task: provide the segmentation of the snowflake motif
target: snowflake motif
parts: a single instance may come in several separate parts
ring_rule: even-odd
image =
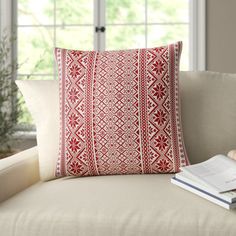
[[[69,169],[72,173],[73,171],[73,174],[78,175],[81,173],[82,169],[82,165],[75,161],[74,160],[71,164],[70,162]]]
[[[74,113],[70,115],[69,118],[69,125],[73,128],[77,127],[75,126],[78,125],[78,115],[77,117]]]
[[[159,47],[154,49],[157,53],[161,54],[159,53],[163,53],[161,52],[163,51],[167,48],[163,47]]]
[[[158,84],[153,88],[152,93],[153,91],[153,97],[154,95],[157,99],[161,100],[165,95],[165,88],[162,84]]]
[[[157,163],[157,167],[160,172],[168,172],[168,171],[170,167],[170,163],[163,159],[161,160]]]
[[[72,50],[71,53],[72,56],[76,57],[80,57],[81,54],[82,56],[82,52],[76,50]]]
[[[162,134],[155,139],[156,143],[156,147],[157,146],[159,150],[163,151],[168,145],[168,141],[167,137]]]
[[[157,73],[155,74],[161,75],[164,71],[165,64],[161,61],[159,60],[157,61],[153,64],[153,71]]]
[[[154,115],[154,121],[158,123],[158,125],[162,125],[166,122],[167,118],[166,116],[167,116],[165,112],[162,110],[158,110]]]
[[[73,150],[72,151],[72,152],[76,152],[79,148],[79,144],[78,146],[79,143],[80,142],[75,139],[77,138],[71,138],[71,140],[69,142],[69,149]]]
[[[70,67],[69,72],[70,76],[74,79],[79,75],[80,68],[76,65],[72,65],[74,66]]]
[[[73,104],[78,98],[78,96],[79,92],[75,89],[77,88],[72,88],[69,92],[69,99]]]

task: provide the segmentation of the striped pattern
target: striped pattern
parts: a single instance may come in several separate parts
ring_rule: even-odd
[[[179,171],[180,166],[188,164],[186,153],[182,137],[179,109],[179,96],[178,81],[179,63],[182,44],[179,42],[163,47],[148,49],[97,52],[93,51],[82,51],[70,50],[55,48],[55,54],[58,66],[60,85],[61,130],[60,149],[56,172],[56,176],[63,176],[72,175],[77,176],[122,174],[167,173]]]

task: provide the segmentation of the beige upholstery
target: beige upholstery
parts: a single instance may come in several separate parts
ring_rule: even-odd
[[[182,72],[180,75],[181,100],[182,112],[182,120],[185,144],[189,158],[192,163],[196,163],[205,160],[214,155],[221,153],[226,155],[230,149],[236,149],[236,74],[225,74],[214,72]]]
[[[4,159],[0,161],[0,202],[3,201],[17,193],[21,191],[38,181],[39,181],[38,156],[37,148],[35,147]]]
[[[34,148],[4,160],[0,162],[0,212],[0,235],[7,236],[103,236],[175,236],[192,235],[205,236],[209,235],[218,236],[236,236],[236,210],[228,211],[210,202],[169,183],[172,175],[141,175],[86,177],[82,178],[66,178],[45,182],[39,182],[29,187],[28,186],[39,180],[37,156],[37,150]],[[236,147],[236,95],[234,91],[236,87],[236,75],[224,75],[206,72],[201,73],[181,72],[182,114],[184,136],[188,154],[191,162],[199,162],[217,153],[227,153],[227,151]]]
[[[130,175],[128,176],[106,176],[65,179],[60,179],[37,184],[18,194],[0,205],[0,221],[1,235],[6,236],[10,235],[19,236],[76,236],[78,235],[85,236],[181,236],[185,235],[198,236],[212,235],[213,236],[236,236],[236,211],[228,211],[212,203],[193,194],[183,190],[170,183],[171,175]]]

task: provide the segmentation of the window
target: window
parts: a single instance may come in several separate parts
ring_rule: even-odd
[[[151,47],[169,43],[178,40],[184,41],[181,70],[196,69],[190,56],[196,49],[193,44],[193,39],[197,37],[196,32],[197,10],[198,6],[197,1],[181,0],[170,1],[162,0],[72,0],[68,2],[64,0],[42,0],[39,5],[36,0],[18,0],[16,3],[17,10],[18,60],[21,65],[18,78],[31,75],[32,78],[44,78],[46,79],[55,78],[55,67],[53,64],[52,48],[56,46],[70,48],[74,48],[87,50],[122,49],[128,48]],[[95,31],[95,26],[107,28],[105,32]]]
[[[182,40],[184,44],[181,62],[181,70],[205,70],[205,0],[97,0],[41,0],[40,2],[33,0],[13,0],[11,1],[1,1],[1,8],[2,18],[6,18],[4,22],[11,22],[17,26],[17,45],[13,49],[13,55],[16,56],[20,67],[18,71],[18,79],[30,78],[31,79],[54,79],[57,77],[52,50],[55,46],[59,47],[72,48],[86,50],[105,50],[147,47],[153,47],[179,40]],[[25,121],[29,121],[26,114]],[[105,31],[103,32],[101,27],[104,27]]]

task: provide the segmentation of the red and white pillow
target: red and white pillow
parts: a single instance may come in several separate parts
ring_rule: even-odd
[[[69,175],[80,176],[118,174],[170,173],[179,171],[180,167],[189,164],[184,145],[181,127],[178,79],[179,75],[179,63],[182,46],[181,41],[177,43],[162,47],[147,49],[95,52],[97,51],[81,51],[56,48],[55,54],[58,65],[60,84],[60,109],[61,119],[60,142],[60,151],[56,171],[56,177]]]

